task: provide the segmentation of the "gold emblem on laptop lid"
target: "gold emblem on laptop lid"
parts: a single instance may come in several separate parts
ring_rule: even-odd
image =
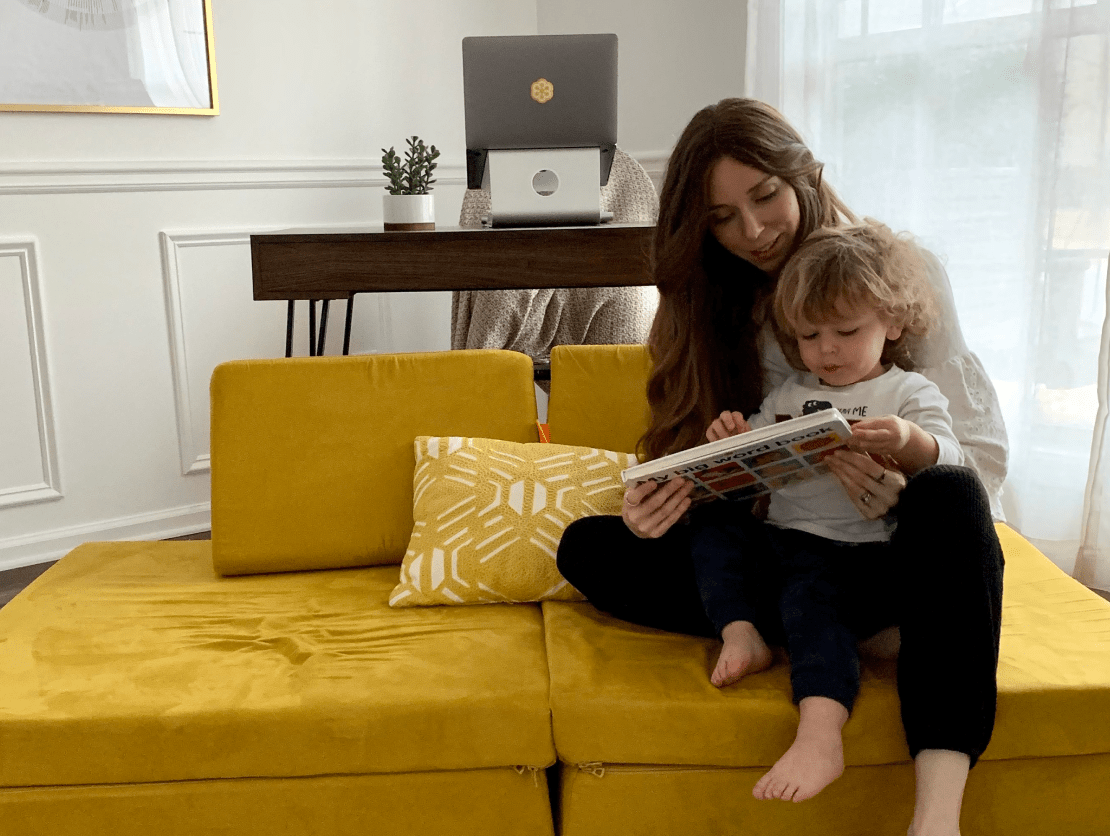
[[[553,84],[544,78],[540,78],[531,84],[531,98],[541,104],[545,103],[554,97]]]

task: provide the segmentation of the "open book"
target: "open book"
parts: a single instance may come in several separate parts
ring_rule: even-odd
[[[696,503],[718,498],[746,499],[766,494],[801,480],[829,472],[823,460],[834,451],[845,446],[851,436],[850,424],[837,409],[827,409],[748,432],[711,442],[622,470],[622,480],[628,488],[648,481],[665,482],[677,475],[696,483],[691,498]]]

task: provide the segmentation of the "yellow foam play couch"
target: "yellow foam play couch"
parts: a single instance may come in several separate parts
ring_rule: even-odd
[[[912,809],[913,771],[903,739],[891,663],[865,662],[858,706],[845,730],[847,773],[816,798],[799,805],[752,800],[751,786],[793,739],[797,716],[784,663],[722,691],[707,682],[717,643],[629,625],[606,616],[555,583],[543,602],[401,607],[401,588],[468,587],[482,600],[507,600],[456,559],[466,538],[422,555],[413,534],[447,526],[484,454],[508,469],[516,449],[519,467],[551,468],[580,448],[586,498],[572,506],[570,489],[553,490],[547,518],[605,507],[610,472],[645,425],[646,352],[640,347],[563,347],[552,355],[551,455],[502,444],[491,453],[473,438],[525,444],[536,440],[531,360],[522,355],[497,351],[235,362],[219,366],[212,380],[212,542],[89,543],[65,556],[0,612],[0,836],[32,834],[554,834],[904,834]],[[1110,817],[1110,605],[1069,578],[1013,531],[1000,525],[1007,560],[997,726],[992,742],[970,779],[962,819],[967,834],[1099,834]],[[470,456],[455,478],[451,505],[435,519],[413,519],[428,491],[417,453]],[[489,567],[515,553],[494,532],[480,565]],[[519,539],[543,565],[551,534]]]

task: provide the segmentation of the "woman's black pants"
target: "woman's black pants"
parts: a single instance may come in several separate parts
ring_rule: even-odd
[[[861,639],[896,624],[901,634],[897,679],[903,724],[912,757],[924,749],[944,749],[967,753],[973,766],[991,738],[994,722],[1004,560],[983,487],[971,469],[939,464],[911,477],[894,512],[897,520],[887,563],[861,575],[858,588],[849,590],[845,611],[853,614],[851,628]],[[582,518],[568,526],[558,547],[557,564],[561,574],[600,610],[636,624],[704,637],[719,637],[704,608],[691,557],[690,524],[677,524],[659,539],[640,539],[629,531],[619,516]],[[776,600],[762,602],[755,624],[772,644],[783,633]]]

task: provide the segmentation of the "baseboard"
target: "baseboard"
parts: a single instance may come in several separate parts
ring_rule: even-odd
[[[115,541],[160,540],[209,530],[211,526],[210,502],[151,513],[100,521],[94,523],[42,532],[27,537],[0,539],[0,571],[8,570],[56,560],[83,543],[93,541]]]

